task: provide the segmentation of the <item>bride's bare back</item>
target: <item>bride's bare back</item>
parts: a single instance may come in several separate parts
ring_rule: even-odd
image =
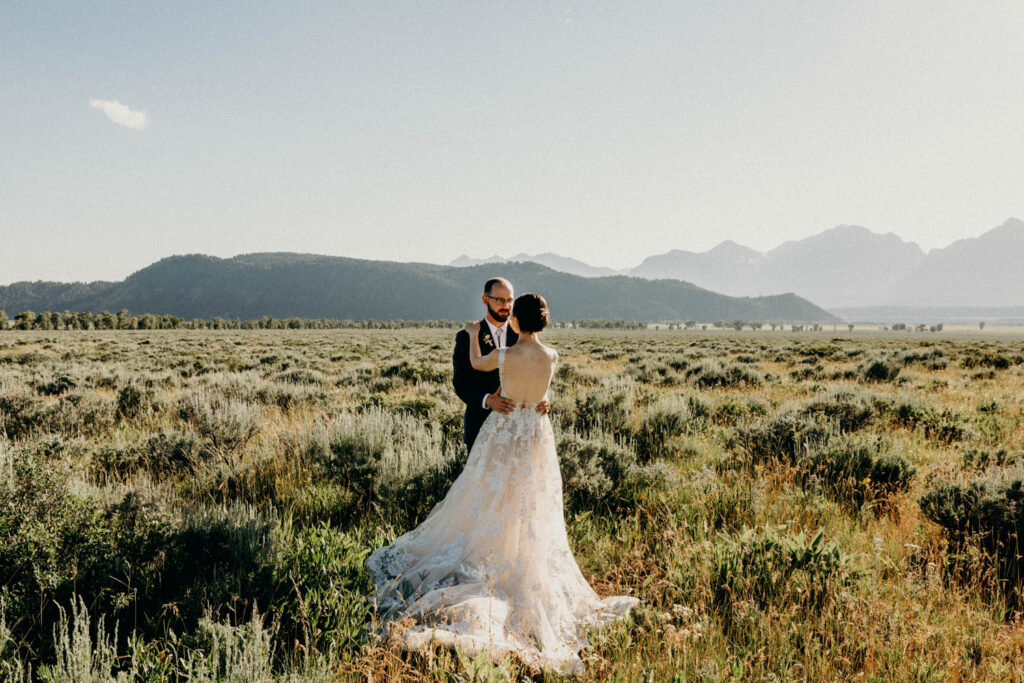
[[[514,401],[535,403],[545,399],[548,391],[558,357],[557,352],[538,342],[513,345],[506,350],[501,395]]]

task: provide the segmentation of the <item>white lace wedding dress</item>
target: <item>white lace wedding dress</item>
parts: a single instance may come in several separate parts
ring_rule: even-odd
[[[601,599],[585,580],[569,548],[565,526],[560,472],[549,418],[536,412],[536,403],[520,403],[509,416],[493,411],[483,424],[462,473],[420,526],[399,537],[393,544],[376,550],[366,562],[377,586],[377,605],[385,624],[412,617],[410,628],[393,630],[403,647],[414,651],[429,648],[432,642],[455,646],[474,654],[486,649],[496,658],[511,652],[530,665],[563,673],[581,671],[580,649],[588,645],[585,629],[626,615],[639,600],[625,595]],[[504,349],[499,352],[499,376],[504,387]]]

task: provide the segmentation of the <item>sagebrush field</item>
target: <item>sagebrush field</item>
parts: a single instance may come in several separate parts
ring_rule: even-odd
[[[544,336],[562,357],[550,397],[563,475],[566,518],[577,561],[600,594],[634,594],[643,602],[632,618],[595,635],[586,657],[588,680],[1009,680],[1024,671],[1024,569],[1017,538],[1024,525],[1024,340],[932,334],[558,330]],[[411,330],[0,332],[0,678],[70,680],[499,680],[544,677],[509,660],[497,663],[442,650],[419,656],[389,649],[373,641],[372,590],[363,562],[370,551],[420,522],[461,470],[462,406],[450,388],[453,329]]]

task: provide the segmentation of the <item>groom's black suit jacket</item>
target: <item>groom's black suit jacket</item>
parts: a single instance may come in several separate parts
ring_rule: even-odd
[[[453,383],[456,394],[466,405],[464,420],[464,441],[470,450],[482,424],[491,411],[482,406],[484,394],[495,393],[500,383],[498,370],[487,372],[476,371],[470,363],[469,336],[465,330],[460,330],[456,336],[453,357]],[[478,335],[482,355],[486,355],[496,347],[490,340],[490,329],[485,318],[481,323]],[[506,347],[514,345],[518,338],[510,326],[505,325]]]

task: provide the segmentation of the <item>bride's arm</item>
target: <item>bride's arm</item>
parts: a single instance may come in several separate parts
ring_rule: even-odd
[[[498,354],[497,349],[493,350],[484,357],[481,353],[478,334],[480,326],[480,322],[474,321],[467,324],[465,328],[469,336],[470,361],[473,368],[479,371],[492,371],[497,369],[498,365]]]

